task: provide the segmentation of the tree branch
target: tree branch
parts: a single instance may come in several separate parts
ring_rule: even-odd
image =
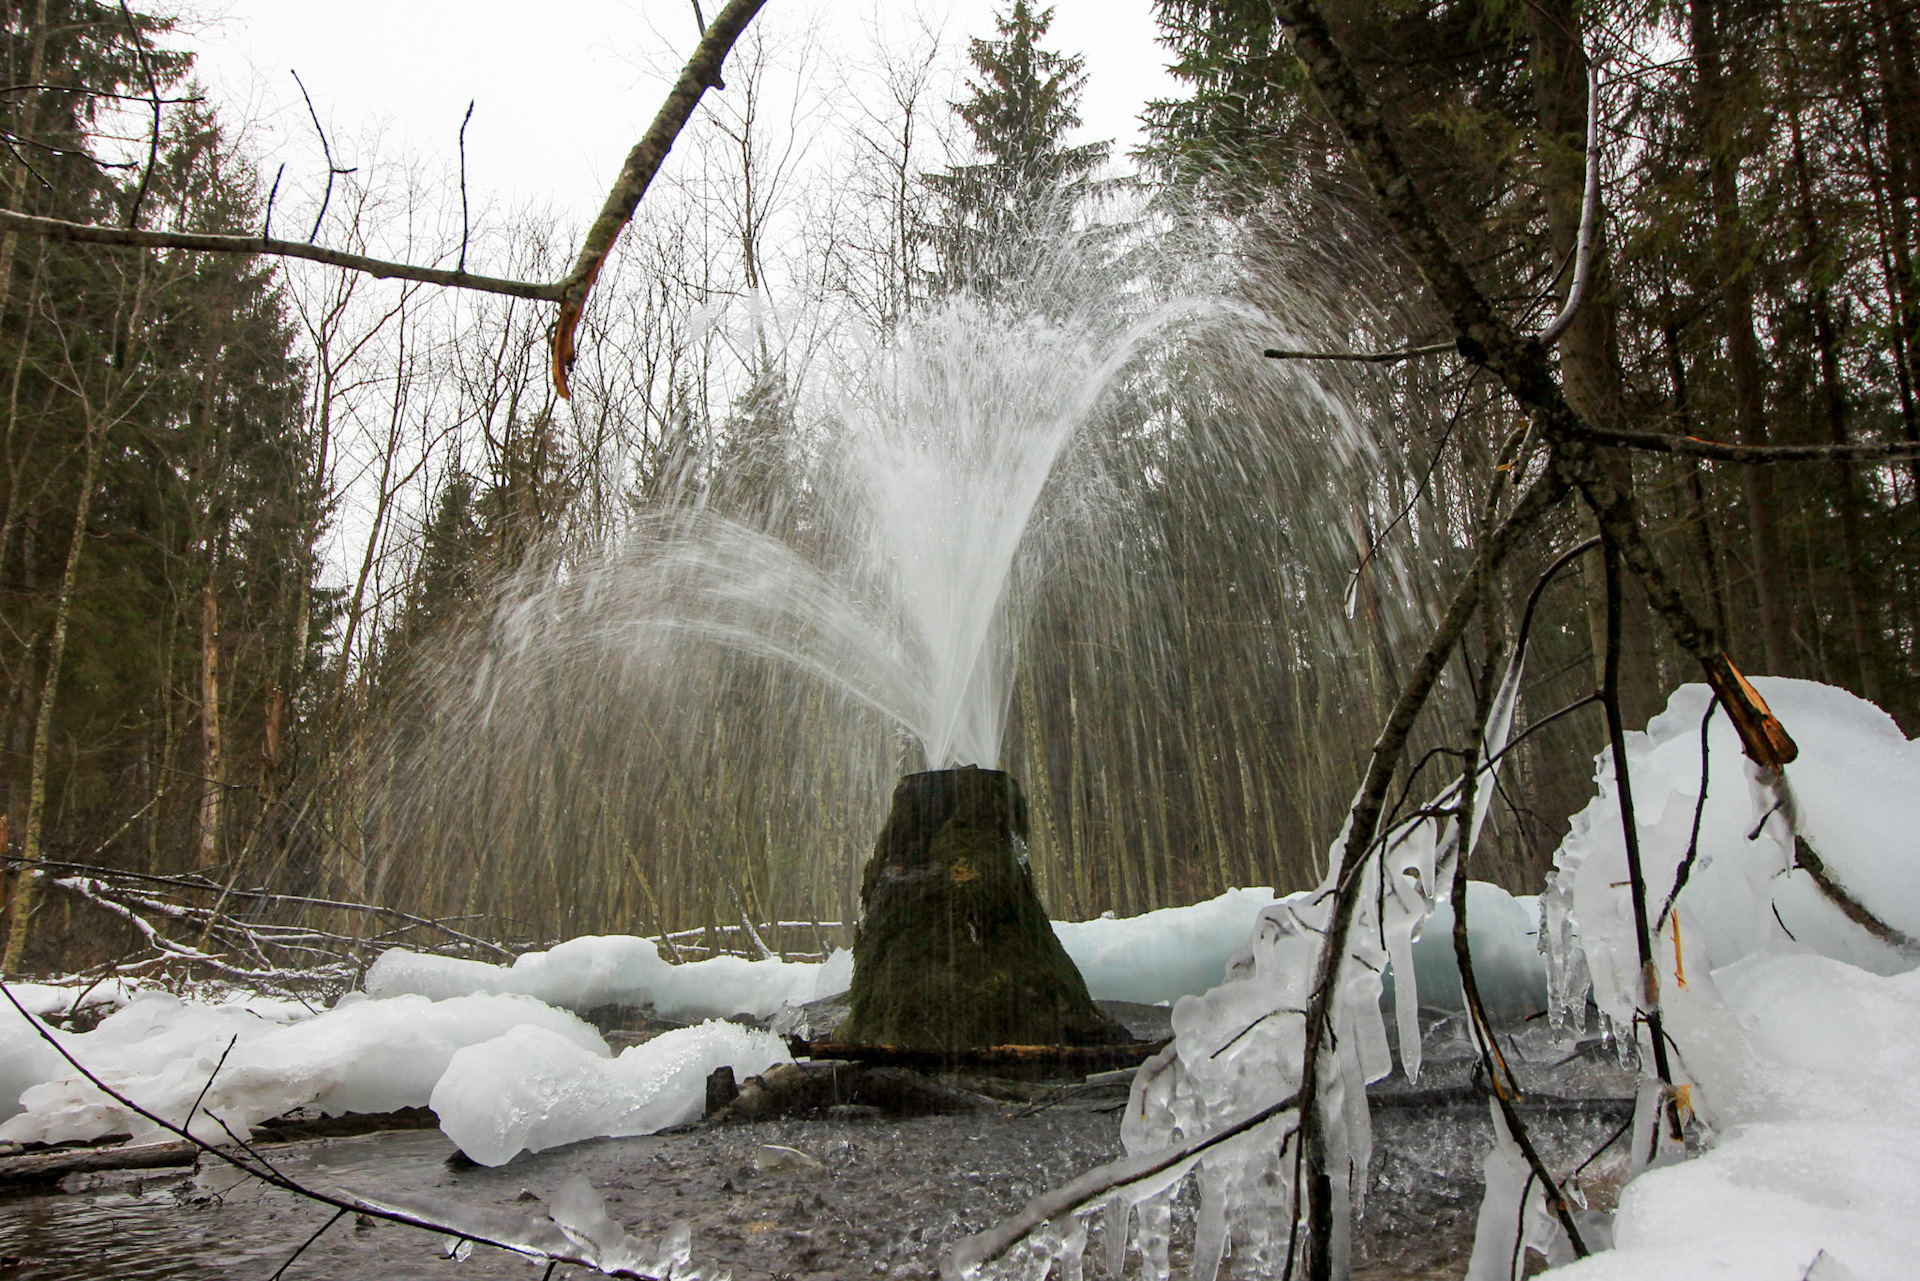
[[[127,247],[257,255],[265,254],[309,260],[384,279],[400,279],[542,301],[558,301],[563,284],[509,280],[373,258],[305,243],[254,236],[133,229],[72,222],[0,209],[0,229],[59,241]]]
[[[706,89],[724,87],[719,74],[726,55],[767,0],[731,0],[704,30],[701,39],[642,140],[632,149],[598,217],[592,222],[573,270],[564,279],[550,283],[511,280],[373,258],[297,242],[262,237],[140,230],[77,223],[0,209],[0,230],[74,243],[300,258],[384,279],[401,279],[452,288],[562,304],[553,339],[552,372],[557,392],[564,398],[568,395],[567,374],[575,355],[573,335],[598,270]],[[328,151],[329,193],[337,170]]]
[[[561,307],[553,339],[552,370],[555,388],[562,399],[569,396],[567,377],[575,356],[573,336],[595,278],[620,231],[625,227],[654,176],[706,89],[722,87],[720,72],[727,53],[766,0],[731,0],[705,27],[699,43],[643,138],[632,148],[599,215],[590,227],[572,273],[561,283]]]
[[[1613,428],[1600,428],[1586,423],[1581,433],[1594,443],[1725,462],[1762,465],[1797,462],[1882,462],[1920,457],[1920,443],[1905,441],[1852,444],[1749,446],[1709,440],[1694,436]]]

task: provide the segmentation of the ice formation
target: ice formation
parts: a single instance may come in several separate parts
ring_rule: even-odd
[[[1910,1277],[1920,1242],[1920,972],[1920,951],[1876,938],[1834,906],[1802,865],[1811,851],[1827,877],[1909,941],[1920,934],[1920,751],[1882,711],[1840,690],[1799,680],[1753,681],[1801,751],[1777,780],[1747,762],[1723,710],[1709,717],[1710,695],[1703,686],[1682,687],[1644,734],[1628,734],[1627,753],[1652,919],[1662,927],[1653,949],[1661,1009],[1681,1097],[1711,1150],[1690,1161],[1655,1145],[1659,1084],[1643,1090],[1633,1147],[1636,1166],[1653,1165],[1627,1184],[1613,1222],[1614,1248],[1553,1274],[1581,1280],[1675,1281],[1714,1276],[1859,1281]],[[1564,1008],[1584,1001],[1586,988],[1623,1039],[1635,1033],[1638,959],[1612,768],[1602,755],[1599,798],[1575,820],[1544,902],[1546,926],[1565,958],[1554,965],[1555,998]],[[1700,814],[1697,854],[1671,914],[1659,919],[1693,843],[1695,810]],[[1706,799],[1700,803],[1702,724],[1706,742]]]
[[[679,965],[662,960],[652,940],[633,936],[586,936],[521,956],[510,967],[394,949],[383,954],[366,973],[365,990],[378,998],[412,993],[437,999],[474,993],[520,993],[580,1013],[605,1005],[650,1006],[666,1018],[772,1017],[784,1008],[844,992],[851,981],[851,954],[837,948],[824,964],[720,957]],[[1234,956],[1244,950],[1260,912],[1276,902],[1271,888],[1234,888],[1203,902],[1121,918],[1053,922],[1053,928],[1096,999],[1156,1004],[1203,993],[1220,982]],[[1536,941],[1538,914],[1534,898],[1510,896],[1496,886],[1474,882],[1468,919],[1483,995],[1494,1012],[1524,1016],[1545,1008],[1545,970]],[[1460,986],[1450,939],[1451,910],[1442,904],[1435,926],[1415,940],[1411,954],[1421,1000],[1431,1007],[1458,1009]]]
[[[371,997],[413,994],[439,999],[476,993],[518,993],[558,1007],[584,1012],[605,1005],[650,1006],[663,1017],[686,1020],[747,1015],[762,1020],[786,1008],[846,990],[851,978],[851,955],[839,949],[822,964],[721,956],[676,966],[661,958],[652,940],[633,936],[584,936],[561,943],[550,950],[524,953],[510,967],[394,949],[383,954],[368,970],[363,986]]]
[[[191,1005],[159,992],[143,995],[87,1033],[52,1032],[61,1045],[115,1091],[174,1124],[189,1123],[190,1132],[209,1141],[228,1141],[228,1128],[243,1138],[260,1122],[303,1106],[334,1115],[349,1112],[375,1113],[425,1105],[457,1049],[530,1025],[588,1055],[607,1055],[599,1035],[574,1016],[523,996],[468,996],[435,1003],[416,996],[377,1000],[349,996],[330,1011],[287,1026],[238,1008]],[[136,1143],[168,1137],[160,1127],[108,1098],[76,1071],[9,1006],[0,1024],[0,1062],[6,1091],[26,1109],[0,1125],[0,1140],[49,1143],[129,1133]]]
[[[609,1060],[541,1026],[526,1025],[456,1052],[429,1101],[445,1132],[469,1158],[486,1165],[501,1165],[523,1150],[538,1151],[587,1138],[642,1134],[699,1119],[704,1108],[706,1079],[717,1067],[730,1066],[740,1081],[791,1059],[782,1040],[773,1034],[727,1022],[711,1021],[664,1033]]]
[[[1871,936],[1823,895],[1802,863],[1796,836],[1815,854],[1831,877],[1908,938],[1920,938],[1920,857],[1913,852],[1920,825],[1920,751],[1883,711],[1835,687],[1791,679],[1756,678],[1753,683],[1801,749],[1782,782],[1769,782],[1747,758],[1724,710],[1707,717],[1712,695],[1705,685],[1683,685],[1643,733],[1627,734],[1627,754],[1651,918],[1659,918],[1685,860],[1699,809],[1699,847],[1673,915],[1665,922],[1660,951],[1683,969],[1708,970],[1793,942],[1880,974],[1906,970],[1920,959]],[[1616,788],[1609,754],[1596,766],[1597,797],[1573,820],[1542,907],[1552,951],[1554,1008],[1562,1013],[1581,1008],[1588,992],[1615,1028],[1630,1027],[1636,1007],[1638,959]],[[1699,805],[1703,722],[1708,770],[1705,805]]]
[[[1105,1204],[1110,1274],[1121,1276],[1129,1243],[1141,1252],[1141,1275],[1167,1278],[1173,1195],[1191,1177],[1199,1193],[1192,1276],[1212,1281],[1231,1242],[1240,1266],[1250,1274],[1278,1276],[1285,1271],[1296,1214],[1297,1110],[1282,1106],[1299,1089],[1310,988],[1332,912],[1342,834],[1326,882],[1259,909],[1250,946],[1230,962],[1224,983],[1173,1005],[1174,1042],[1136,1072],[1120,1133],[1128,1156],[1108,1168],[1125,1180]],[[1419,816],[1391,828],[1359,870],[1356,903],[1331,1012],[1335,1036],[1325,1045],[1316,1082],[1335,1232],[1330,1245],[1334,1275],[1345,1275],[1351,1217],[1364,1193],[1373,1142],[1364,1086],[1390,1073],[1393,1059],[1381,1009],[1382,975],[1390,964],[1398,976],[1393,1009],[1405,1073],[1416,1080],[1420,1072],[1419,975],[1414,944],[1440,898],[1450,892],[1458,850],[1478,836],[1492,791],[1490,767],[1482,766],[1465,841],[1450,808],[1459,804],[1455,783]],[[994,1267],[999,1276],[1041,1276],[1057,1260],[1069,1274],[1079,1271],[1085,1231],[1066,1213],[1028,1235]],[[978,1273],[997,1249],[993,1233],[959,1242],[942,1261],[943,1275],[955,1281]],[[1505,677],[1488,722],[1483,759],[1494,759],[1510,728],[1520,668],[1516,662]],[[1182,1155],[1148,1177],[1125,1177],[1158,1154]],[[1193,1145],[1231,1130],[1232,1136],[1203,1149]],[[1468,895],[1468,925],[1478,895]]]

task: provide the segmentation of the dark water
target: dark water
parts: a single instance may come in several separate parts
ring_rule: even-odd
[[[291,1146],[274,1152],[274,1162],[297,1180],[373,1194],[427,1194],[490,1207],[536,1211],[571,1175],[584,1174],[605,1196],[609,1213],[637,1235],[655,1237],[676,1219],[691,1225],[695,1262],[728,1269],[736,1279],[931,1277],[944,1243],[984,1227],[1042,1189],[1119,1153],[1113,1098],[1083,1097],[1055,1107],[904,1120],[787,1120],[643,1138],[596,1141],[518,1159],[499,1169],[450,1167],[451,1144],[436,1131],[411,1131]],[[269,1278],[332,1212],[214,1168],[118,1175],[89,1190],[0,1201],[0,1256],[0,1279],[143,1278]],[[1461,1275],[1480,1193],[1480,1157],[1491,1134],[1484,1105],[1441,1099],[1412,1106],[1382,1098],[1375,1112],[1376,1152],[1368,1209],[1356,1245],[1356,1277],[1377,1281]],[[347,1219],[336,1224],[286,1271],[287,1278],[394,1281],[422,1278],[539,1280],[545,1266],[498,1250],[476,1247],[464,1261],[445,1258],[442,1239],[420,1231]],[[1605,1140],[1626,1113],[1620,1106],[1530,1108],[1536,1141],[1550,1163],[1571,1165]],[[819,1164],[782,1169],[758,1150],[766,1143],[796,1148]],[[1176,1235],[1175,1266],[1181,1268],[1188,1227]],[[1088,1258],[1100,1257],[1097,1226]],[[555,1276],[594,1275],[561,1267]]]

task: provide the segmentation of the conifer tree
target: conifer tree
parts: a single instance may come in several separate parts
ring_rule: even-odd
[[[1010,12],[996,16],[997,39],[971,39],[968,55],[977,75],[968,81],[968,97],[953,106],[968,129],[977,159],[927,176],[941,211],[933,231],[944,286],[986,289],[1031,241],[1064,232],[1082,205],[1105,185],[1096,176],[1109,157],[1108,142],[1067,145],[1067,134],[1081,123],[1077,106],[1086,81],[1084,56],[1059,53],[1040,47],[1054,17],[1051,7],[1037,9],[1026,0],[1015,0]]]

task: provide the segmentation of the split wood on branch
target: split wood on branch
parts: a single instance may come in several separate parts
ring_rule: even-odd
[[[384,279],[399,279],[465,290],[561,304],[553,338],[552,372],[557,393],[568,396],[567,374],[575,354],[573,335],[597,275],[617,236],[631,218],[652,179],[707,88],[723,88],[720,72],[726,55],[767,0],[731,0],[706,26],[697,46],[643,138],[632,148],[598,216],[588,229],[580,255],[567,277],[551,282],[513,280],[382,259],[267,236],[223,235],[86,224],[0,209],[0,230],[60,241],[139,248],[256,255],[265,254],[312,261]],[[329,190],[336,171],[329,156]]]

